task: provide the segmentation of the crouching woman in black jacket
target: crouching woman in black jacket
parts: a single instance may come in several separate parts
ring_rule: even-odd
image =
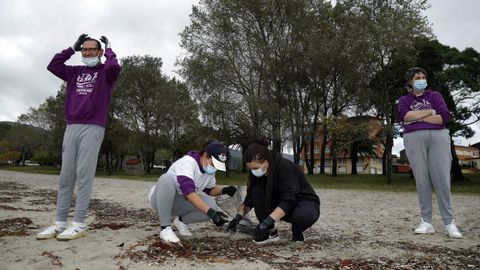
[[[274,223],[282,220],[292,224],[292,241],[304,241],[304,237],[303,232],[310,227],[318,220],[320,213],[320,201],[314,190],[301,171],[290,161],[284,158],[279,154],[272,152],[267,148],[267,144],[256,142],[249,145],[243,153],[243,160],[251,171],[248,176],[247,194],[243,203],[240,207],[237,215],[229,224],[229,229],[235,231],[242,217],[253,208],[257,218],[261,222],[257,226],[254,233],[254,242],[260,244],[278,240],[278,234],[274,227]]]

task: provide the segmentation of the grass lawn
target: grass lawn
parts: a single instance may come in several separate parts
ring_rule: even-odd
[[[416,188],[414,179],[410,178],[409,174],[394,174],[393,183],[387,184],[386,176],[378,175],[352,175],[346,174],[335,177],[328,175],[318,175],[307,175],[307,178],[312,185],[316,188],[335,189],[346,189],[359,190],[380,191],[403,192],[416,192]],[[463,183],[452,183],[452,194],[469,194],[480,195],[480,174],[464,174],[469,179]],[[225,178],[224,174],[217,175],[217,181],[221,184],[233,184],[246,185],[247,177],[245,173],[232,173],[229,178]]]
[[[307,178],[315,188],[344,189],[379,191],[402,192],[415,192],[416,190],[414,179],[410,178],[409,174],[394,174],[393,183],[387,184],[385,176],[377,175],[338,175],[336,178],[329,175],[307,175]],[[452,194],[465,194],[480,195],[480,174],[464,174],[469,179],[463,183],[452,183]],[[138,176],[134,175],[128,175],[121,172],[117,172],[110,176],[105,172],[101,171],[97,171],[96,177],[101,178],[110,178],[134,180],[156,181],[163,171],[154,169],[151,175]],[[223,173],[217,173],[217,183],[224,185],[246,185],[247,177],[247,173],[229,173],[228,177]],[[13,171],[58,175],[60,171],[60,168],[43,167],[5,166],[1,166],[0,169]]]
[[[159,176],[162,174],[162,170],[153,169],[151,175],[141,175],[143,176],[124,174],[122,170],[122,172],[116,172],[112,175],[108,175],[108,173],[102,170],[97,170],[96,175],[97,178],[112,178],[117,179],[138,180],[147,181],[149,180],[154,181],[158,180]],[[4,170],[21,172],[28,173],[35,173],[51,175],[60,175],[60,167],[43,167],[13,166],[0,166],[0,170]]]

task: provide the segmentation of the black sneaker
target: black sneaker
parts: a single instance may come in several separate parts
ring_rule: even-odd
[[[266,243],[278,241],[280,239],[277,230],[273,230],[269,232],[268,238],[260,240],[259,241],[253,240],[255,244],[266,244]]]
[[[300,241],[304,241],[304,236],[302,232],[292,232],[292,241],[295,242]]]

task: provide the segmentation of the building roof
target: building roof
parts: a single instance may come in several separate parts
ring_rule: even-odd
[[[136,165],[142,162],[141,161],[140,159],[132,158],[133,159],[129,159],[126,161],[126,165]]]

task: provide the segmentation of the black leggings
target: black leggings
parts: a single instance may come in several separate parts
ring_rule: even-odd
[[[309,200],[304,200],[300,201],[297,201],[295,205],[286,216],[284,216],[281,220],[285,221],[292,224],[292,233],[300,233],[304,231],[310,227],[318,220],[320,213],[319,209],[319,205],[317,202]],[[257,219],[261,222],[271,213],[265,210],[265,189],[263,189],[257,185],[252,189],[252,196],[253,206]]]

